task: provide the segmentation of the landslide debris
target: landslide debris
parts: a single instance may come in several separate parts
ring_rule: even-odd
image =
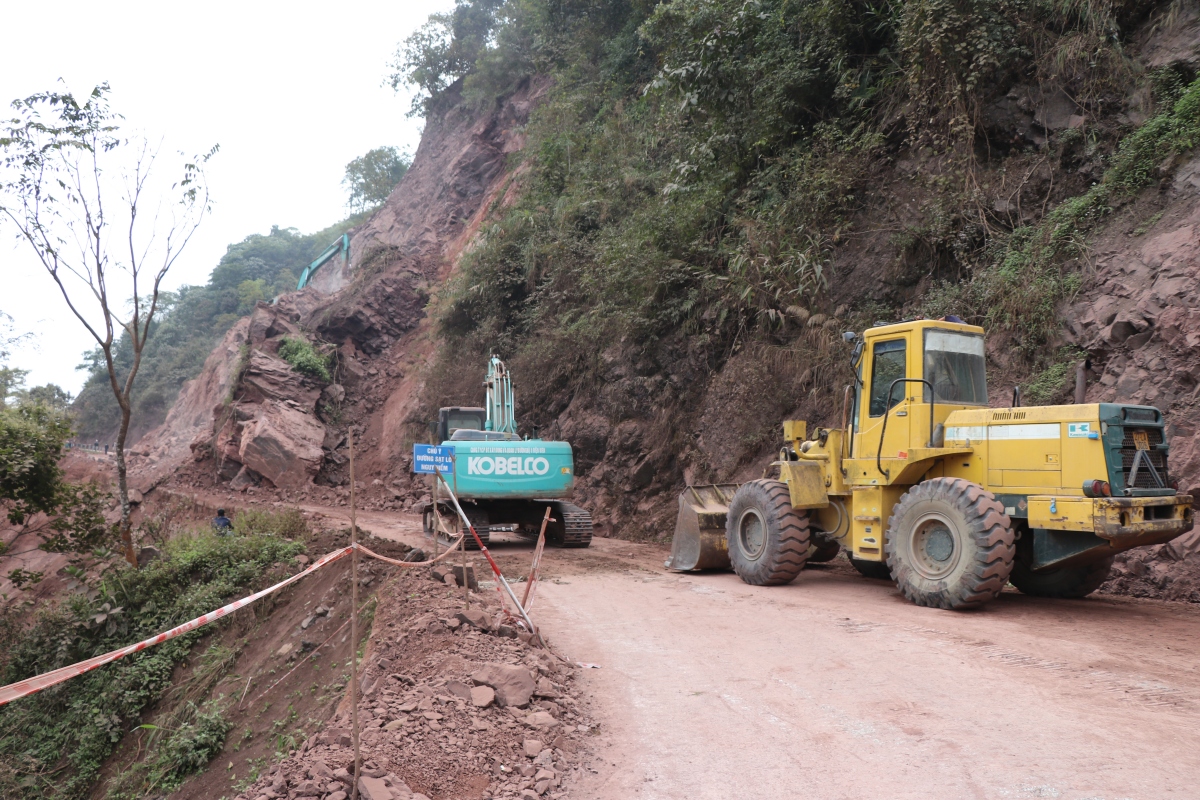
[[[576,686],[577,667],[549,650],[534,645],[503,622],[492,586],[471,595],[471,610],[464,610],[462,589],[432,579],[426,567],[391,577],[382,585],[362,673],[359,712],[363,769],[358,778],[360,796],[374,800],[565,797],[595,725]],[[309,737],[288,757],[266,769],[262,777],[237,795],[236,800],[299,799],[346,800],[354,779],[350,708],[345,700],[322,731]]]

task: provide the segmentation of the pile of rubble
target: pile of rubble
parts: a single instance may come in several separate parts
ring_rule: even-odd
[[[561,798],[578,772],[588,736],[595,730],[585,703],[574,691],[578,666],[540,646],[502,615],[493,587],[483,581],[480,593],[470,593],[470,609],[464,609],[464,593],[451,570],[422,570],[404,574],[382,587],[372,633],[361,670],[359,720],[363,768],[357,778],[360,797],[369,800],[419,800],[459,798]],[[355,780],[350,707],[347,698],[329,724],[245,790],[236,800],[347,800]]]

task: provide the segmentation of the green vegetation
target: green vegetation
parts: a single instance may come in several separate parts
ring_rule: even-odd
[[[1157,168],[1167,157],[1193,149],[1200,140],[1200,79],[1180,91],[1173,104],[1125,138],[1109,162],[1102,179],[1084,194],[1059,204],[1038,226],[1014,230],[1010,236],[993,242],[986,260],[966,283],[943,285],[929,295],[926,313],[942,313],[952,309],[965,318],[991,328],[1002,328],[1013,332],[1017,349],[1034,362],[1045,362],[1045,346],[1059,329],[1058,304],[1081,288],[1081,273],[1069,265],[1086,253],[1086,235],[1119,204],[1157,180]]]
[[[380,147],[372,150],[347,164],[343,181],[349,192],[349,206],[354,213],[361,213],[372,209],[383,203],[406,173],[412,160],[394,147]]]
[[[419,108],[436,116],[456,90],[475,105],[515,89],[526,75],[549,75],[553,81],[527,127],[526,166],[517,202],[494,213],[492,222],[434,308],[447,344],[429,387],[431,406],[455,396],[453,364],[499,350],[524,377],[529,395],[544,396],[597,379],[611,347],[636,352],[641,373],[669,374],[685,352],[714,370],[748,342],[783,348],[802,363],[824,363],[832,345],[822,326],[837,325],[829,287],[850,277],[837,268],[837,251],[853,240],[867,189],[901,147],[938,165],[923,191],[938,199],[923,232],[903,233],[927,240],[946,270],[967,280],[936,287],[929,297],[869,298],[873,308],[949,310],[1013,332],[1032,369],[1052,328],[1056,303],[1080,286],[1076,272],[1060,267],[1081,248],[1087,221],[1100,213],[1105,197],[1144,186],[1142,148],[1179,148],[1189,139],[1184,96],[1172,122],[1151,121],[1115,156],[1102,188],[1064,206],[1035,226],[1008,233],[965,215],[987,148],[981,121],[984,108],[1021,80],[1059,86],[1084,102],[1130,87],[1134,74],[1122,41],[1149,10],[1144,5],[1038,0],[922,0],[900,4],[852,0],[698,0],[579,2],[459,0],[453,12],[436,16],[400,49],[390,81],[417,86]],[[868,323],[866,298],[844,309],[844,322]],[[1161,76],[1162,92],[1181,91],[1172,76]],[[620,416],[630,403],[607,399]]]
[[[39,512],[52,513],[59,505],[62,480],[58,463],[65,443],[71,433],[69,424],[64,415],[40,404],[26,404],[13,408],[0,408],[0,502],[6,506],[9,522],[20,525],[28,516]]]
[[[145,351],[138,377],[139,389],[133,399],[135,426],[143,432],[162,422],[183,383],[198,375],[213,347],[239,318],[251,312],[258,301],[268,301],[280,292],[294,290],[299,272],[333,240],[364,218],[358,214],[315,234],[303,235],[292,229],[273,227],[268,235],[254,234],[228,248],[205,286],[186,286],[160,297],[160,312]],[[89,376],[73,407],[79,434],[85,440],[108,435],[118,424],[119,412],[108,385],[109,379],[100,352],[88,353],[79,368],[87,371]],[[128,368],[133,355],[127,336],[116,347],[115,361],[119,372]]]
[[[29,626],[8,612],[0,618],[0,681],[8,683],[87,659],[167,630],[278,578],[282,565],[304,549],[302,544],[275,536],[271,529],[294,529],[294,523],[262,516],[256,526],[249,517],[241,519],[240,535],[222,537],[205,530],[177,537],[163,545],[164,555],[141,570],[122,568],[107,572],[53,608],[43,610]],[[167,695],[176,666],[187,660],[195,643],[209,631],[195,631],[0,708],[0,796],[8,798],[87,798],[104,762],[128,731],[142,724],[142,714],[161,700],[171,703],[175,697]],[[229,729],[220,716],[220,703],[200,705],[185,693],[172,708],[168,705],[149,741],[151,751],[143,764],[126,772],[116,783],[113,798],[142,797],[152,790],[168,793],[218,752]],[[206,691],[212,688],[232,660],[218,652],[195,668]]]
[[[138,800],[156,793],[169,793],[178,789],[189,776],[202,771],[215,756],[221,752],[227,735],[232,728],[232,723],[226,721],[220,701],[210,701],[200,706],[188,701],[178,714],[171,715],[170,727],[147,725],[141,727],[152,732],[148,745],[153,756],[145,761],[135,762],[129,769],[116,777],[106,796],[110,800]]]
[[[327,383],[331,382],[332,378],[329,369],[329,357],[318,352],[311,343],[301,338],[287,337],[282,340],[278,351],[278,355],[300,373],[319,379]]]

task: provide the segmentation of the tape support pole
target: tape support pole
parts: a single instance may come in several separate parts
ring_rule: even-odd
[[[498,580],[501,585],[527,625],[530,634],[537,634],[536,628],[499,568],[462,509],[456,497],[439,468],[435,466],[436,474],[449,495],[463,523],[467,526]]]

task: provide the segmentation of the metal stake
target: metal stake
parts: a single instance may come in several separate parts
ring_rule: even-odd
[[[353,548],[351,565],[352,593],[351,618],[352,669],[351,676],[352,727],[354,766],[351,800],[358,800],[358,787],[361,771],[361,760],[358,705],[358,656],[357,652],[359,644],[357,618],[359,581],[358,576],[358,560],[356,514],[356,498],[354,456],[354,433],[351,425],[348,436],[349,446],[350,496],[351,516],[351,543]]]

